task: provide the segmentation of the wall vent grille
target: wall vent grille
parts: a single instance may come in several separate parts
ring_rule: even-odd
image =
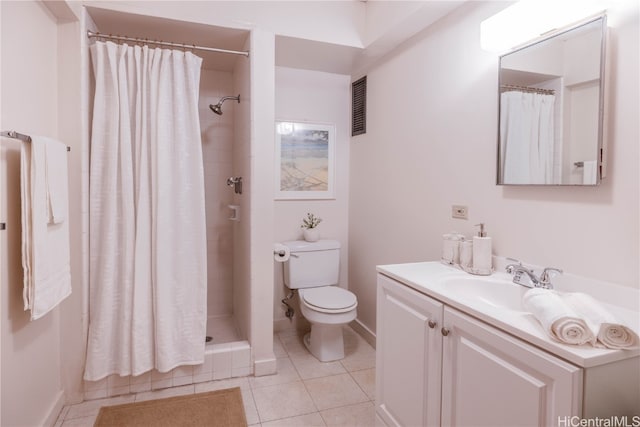
[[[366,95],[367,77],[365,76],[352,83],[352,136],[354,136],[366,133]]]

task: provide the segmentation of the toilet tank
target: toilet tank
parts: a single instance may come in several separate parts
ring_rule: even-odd
[[[338,284],[339,275],[340,253],[340,242],[333,240],[320,240],[316,242],[296,241],[283,242],[283,244],[289,248],[291,253],[290,259],[284,263],[284,283],[290,289],[295,289],[334,285]]]

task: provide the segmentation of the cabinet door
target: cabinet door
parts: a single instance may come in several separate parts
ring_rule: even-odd
[[[378,275],[377,308],[376,397],[376,413],[389,426],[411,426],[440,425],[440,394],[442,339],[440,332],[443,304],[382,275]]]
[[[453,426],[543,426],[558,425],[558,417],[581,415],[582,370],[456,310],[446,307],[444,311],[444,329],[442,380],[442,425]]]

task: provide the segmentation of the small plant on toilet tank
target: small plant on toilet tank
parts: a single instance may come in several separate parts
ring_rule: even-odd
[[[307,215],[302,221],[301,227],[303,230],[303,234],[304,240],[310,242],[316,242],[319,238],[319,232],[317,228],[322,221],[322,219],[316,216],[312,213],[307,213]]]

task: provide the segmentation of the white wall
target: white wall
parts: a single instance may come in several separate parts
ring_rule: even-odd
[[[437,260],[440,254],[442,234],[453,229],[471,236],[475,223],[484,222],[494,243],[494,253],[517,258],[533,264],[560,267],[569,272],[635,287],[639,287],[639,195],[638,62],[638,6],[631,18],[609,21],[619,23],[612,30],[612,85],[610,89],[609,170],[607,179],[597,188],[504,187],[495,185],[498,57],[479,49],[479,23],[505,6],[499,3],[470,2],[411,40],[368,73],[368,133],[352,139],[350,160],[349,257],[349,287],[359,296],[359,320],[375,331],[376,264]],[[469,206],[469,220],[455,220],[450,217],[453,203]]]
[[[251,238],[249,251],[243,255],[249,257],[250,279],[251,286],[249,290],[251,327],[249,334],[254,360],[254,375],[265,375],[277,372],[273,347],[273,322],[272,307],[270,303],[273,299],[273,273],[274,211],[272,187],[274,172],[274,131],[275,67],[275,36],[272,32],[255,29],[251,33],[250,80],[251,105],[250,114],[250,147],[250,227],[249,231]]]
[[[274,217],[274,237],[277,242],[302,239],[301,223],[307,212],[311,212],[324,219],[318,228],[322,239],[332,239],[340,241],[342,246],[341,253],[340,286],[348,289],[348,253],[349,249],[348,234],[349,154],[350,124],[350,76],[280,67],[276,67],[276,120],[284,120],[334,124],[336,128],[336,149],[335,180],[336,198],[332,200],[275,200]],[[286,326],[288,322],[280,300],[288,293],[282,278],[282,264],[276,262],[274,274],[274,319],[278,324]],[[276,189],[271,189],[272,197]]]
[[[79,403],[83,395],[82,377],[84,366],[86,344],[84,327],[87,320],[83,310],[87,293],[83,286],[84,281],[83,277],[88,277],[88,266],[84,260],[89,258],[83,242],[88,242],[88,182],[82,178],[88,169],[88,146],[82,143],[88,134],[88,119],[89,109],[83,96],[85,86],[88,82],[88,73],[84,73],[88,66],[87,59],[88,51],[80,49],[86,39],[79,20],[75,17],[69,17],[70,12],[58,7],[56,11],[64,17],[57,15],[58,23],[58,138],[71,147],[68,157],[70,229],[72,293],[60,306],[61,320],[61,374],[66,403]]]
[[[7,230],[0,231],[1,295],[0,315],[2,320],[1,338],[2,354],[2,418],[0,422],[3,426],[45,424],[49,415],[62,401],[60,346],[61,335],[59,307],[34,323],[29,321],[29,312],[23,312],[22,285],[20,207],[20,142],[3,138],[0,148],[1,198],[0,221],[7,223]],[[41,2],[2,2],[1,49],[2,53],[1,106],[0,126],[5,130],[16,130],[23,133],[58,137],[58,55],[56,19]]]
[[[365,25],[366,29],[365,36],[365,45],[368,45],[383,35],[408,16],[414,13],[423,7],[422,2],[408,1],[375,1],[366,4],[366,14]]]

